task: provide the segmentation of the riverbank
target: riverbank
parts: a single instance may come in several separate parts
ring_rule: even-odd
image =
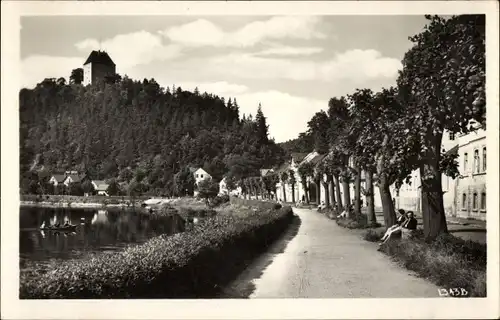
[[[151,198],[148,196],[133,197],[123,196],[87,196],[89,197],[81,196],[55,195],[21,195],[19,205],[29,207],[67,208],[104,208],[108,207],[113,208],[140,207],[142,203]]]
[[[245,269],[247,265],[285,232],[294,218],[290,207],[269,209],[268,203],[260,205],[252,203],[248,204],[247,213],[221,214],[203,219],[190,230],[171,236],[161,236],[154,238],[143,244],[131,246],[120,252],[102,252],[85,259],[59,262],[53,264],[44,270],[30,270],[30,274],[22,274],[20,278],[20,299],[73,298],[213,298],[230,281]],[[232,210],[237,211],[239,206],[235,205]],[[225,211],[231,211],[227,205]]]

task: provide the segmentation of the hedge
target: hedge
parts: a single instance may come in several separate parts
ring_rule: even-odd
[[[230,197],[230,203],[234,205],[247,206],[256,207],[266,209],[277,209],[281,208],[281,204],[278,203],[274,201],[259,200],[253,199],[244,199],[236,197]]]
[[[294,217],[290,206],[278,210],[262,209],[243,218],[224,215],[209,218],[196,225],[191,231],[169,236],[156,237],[141,245],[132,246],[122,251],[97,253],[86,259],[67,261],[52,265],[48,271],[41,273],[35,270],[31,275],[21,276],[20,291],[20,299],[103,298],[212,298],[216,296],[220,288],[236,277],[246,267],[248,263],[282,235]]]

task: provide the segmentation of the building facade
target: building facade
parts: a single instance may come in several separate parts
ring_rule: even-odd
[[[486,131],[481,128],[476,131],[465,135],[446,133],[443,136],[442,147],[447,152],[458,154],[458,166],[459,176],[454,179],[443,174],[441,179],[442,181],[443,201],[445,213],[449,217],[470,218],[486,220],[486,165],[487,160],[486,141]],[[419,212],[421,209],[421,189],[420,174],[419,170],[415,170],[411,176],[412,184],[403,184],[398,191],[392,186],[391,191],[395,197],[395,207]]]
[[[114,76],[116,73],[116,66],[108,54],[104,51],[92,51],[83,66],[84,79],[83,80],[83,85],[95,84],[98,80],[104,80],[108,76]]]

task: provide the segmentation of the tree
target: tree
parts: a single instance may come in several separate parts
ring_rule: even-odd
[[[308,123],[308,128],[307,135],[313,136],[314,144],[314,148],[318,153],[323,154],[327,153],[329,150],[329,143],[328,134],[330,126],[330,120],[326,112],[322,110],[322,111],[316,113]]]
[[[292,195],[292,203],[296,203],[295,194],[295,188],[297,181],[296,182],[295,171],[293,170],[289,170],[288,173],[289,178],[288,178],[290,185],[291,183]]]
[[[313,176],[314,171],[314,167],[311,162],[307,162],[303,163],[299,166],[298,171],[301,181],[305,195],[305,200],[308,205],[310,201],[309,196],[309,189],[307,183],[308,178]]]
[[[286,171],[284,171],[280,173],[280,179],[282,184],[283,194],[283,202],[287,203],[286,198],[286,184],[288,183],[289,179],[289,173]]]
[[[183,196],[193,195],[194,190],[195,186],[195,179],[193,174],[190,170],[189,167],[184,167],[183,169],[176,174],[175,173],[174,180],[175,190],[178,195]]]
[[[85,180],[82,184],[81,186],[84,193],[91,194],[91,195],[95,193],[94,187],[91,181],[89,180]]]
[[[120,194],[120,186],[115,179],[112,179],[109,183],[109,185],[107,191],[110,196],[116,196]]]
[[[214,180],[210,179],[204,179],[198,183],[198,197],[205,199],[206,206],[208,207],[211,199],[215,198],[218,195],[219,191],[219,186]]]
[[[72,70],[71,74],[69,79],[71,84],[80,84],[83,82],[84,76],[83,68],[77,68]]]
[[[413,167],[419,168],[421,177],[422,209],[425,238],[434,239],[441,233],[447,232],[446,218],[444,212],[441,179],[441,144],[443,132],[446,130],[452,133],[467,133],[475,130],[478,126],[471,126],[472,119],[484,126],[485,104],[485,15],[462,15],[446,19],[436,16],[425,16],[429,21],[422,32],[410,38],[414,45],[405,55],[403,61],[403,69],[400,73],[397,81],[401,100],[407,106],[404,119],[408,131],[406,135],[417,137],[416,141],[400,141],[401,148],[412,149],[417,161],[412,161]]]
[[[263,113],[262,110],[260,102],[259,104],[255,119],[255,121],[257,125],[257,135],[259,143],[263,144],[267,144],[269,140],[268,139],[268,130],[269,126],[267,125],[266,118]]]
[[[349,147],[352,142],[348,135],[349,125],[350,119],[348,107],[349,105],[347,100],[344,96],[339,98],[331,98],[329,102],[328,115],[330,122],[330,126],[328,134],[328,138],[330,142],[332,158],[336,160],[335,167],[337,169],[334,178],[336,183],[342,183],[344,199],[343,200],[346,209],[350,204],[350,194],[349,185],[351,178],[351,173],[348,167],[349,153]],[[338,200],[339,210],[342,210],[342,202]],[[340,190],[338,192],[340,196]]]

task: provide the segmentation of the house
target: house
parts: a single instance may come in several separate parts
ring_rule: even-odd
[[[219,183],[219,195],[229,195],[230,191],[234,191],[233,190],[229,190],[227,186],[227,179],[225,176]]]
[[[272,169],[260,169],[260,173],[261,177],[263,177],[270,173],[274,172],[274,170]]]
[[[193,174],[195,179],[195,183],[196,185],[201,181],[207,179],[212,179],[212,176],[203,169],[201,168],[190,168],[190,170]]]
[[[66,175],[64,174],[53,174],[50,179],[49,182],[50,183],[54,185],[55,186],[59,186],[57,185],[63,184],[64,180],[66,179]]]
[[[199,183],[200,182],[206,179],[212,179],[212,176],[203,169],[201,168],[190,167],[189,169],[190,171],[193,175],[195,179],[195,185],[197,186]],[[197,197],[198,193],[195,189],[194,194],[195,197],[196,195]]]
[[[225,176],[219,183],[219,195],[229,195],[238,196],[241,194],[242,190],[240,186],[236,187],[237,188],[233,190],[229,190],[227,186],[227,179]]]
[[[82,183],[87,179],[87,175],[85,174],[81,174],[76,171],[67,171],[66,173],[66,177],[63,182],[64,186],[68,186],[73,183]]]
[[[116,75],[116,66],[106,51],[92,51],[87,59],[83,65],[83,72],[84,74],[83,85],[95,84],[99,80],[104,80],[108,76],[112,76]]]
[[[107,191],[109,186],[110,185],[104,182],[106,181],[98,180],[93,180],[92,183],[93,186],[95,191],[96,191],[97,195],[108,196],[109,196],[108,192]]]
[[[443,136],[442,147],[448,154],[453,153],[458,155],[458,168],[460,175],[454,179],[443,174],[441,178],[442,182],[443,202],[446,216],[465,218],[472,218],[482,220],[486,220],[486,164],[487,160],[486,151],[486,131],[479,127],[477,131],[466,134],[459,134],[445,133]],[[395,199],[395,207],[407,210],[420,211],[422,198],[421,193],[421,188],[420,173],[418,169],[411,173],[411,184],[403,184],[398,191],[393,185],[390,191]],[[473,125],[479,125],[472,122],[470,123]]]

